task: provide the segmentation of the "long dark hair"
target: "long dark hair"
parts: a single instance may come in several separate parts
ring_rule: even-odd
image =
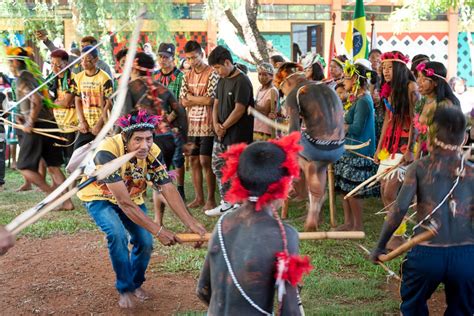
[[[324,79],[324,72],[323,68],[320,63],[316,62],[317,63],[313,63],[311,67],[312,71],[312,74],[311,79],[316,81],[320,81]]]
[[[398,117],[402,120],[409,114],[410,103],[410,99],[408,86],[410,82],[415,82],[415,77],[406,64],[396,61],[392,61],[392,79],[390,83],[391,91],[391,96],[392,108],[394,108],[394,115]],[[382,80],[381,85],[383,86],[386,82],[385,78],[382,71]],[[393,51],[392,53],[396,53],[401,54],[401,53],[397,51]]]
[[[359,83],[361,88],[367,89],[368,87],[368,83],[374,84],[377,82],[377,78],[378,76],[376,71],[368,69],[368,68],[361,64],[355,64],[355,66],[357,70],[362,77],[359,77]],[[366,78],[370,76],[370,80]],[[365,78],[361,78],[364,77],[366,77]]]
[[[453,103],[453,105],[460,106],[460,102],[458,98],[454,94],[449,84],[445,79],[447,74],[447,69],[442,63],[433,61],[425,63],[425,68],[421,72],[424,76],[432,80],[437,84],[436,91],[436,98],[437,104],[447,99]],[[427,75],[427,69],[432,69],[436,75],[430,75],[432,76]],[[443,77],[441,78],[437,76]]]

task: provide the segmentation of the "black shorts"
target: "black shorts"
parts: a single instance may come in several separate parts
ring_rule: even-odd
[[[77,139],[74,145],[74,150],[79,149],[77,148],[81,147],[86,144],[89,143],[94,140],[96,136],[93,134],[89,132],[87,133],[82,133],[78,132],[79,134]]]
[[[74,148],[76,137],[78,132],[74,132],[76,133],[61,133],[60,136],[65,138],[69,141],[66,142],[60,141],[57,143],[63,145],[63,147],[59,147],[63,149],[63,156],[65,164],[67,165],[71,157],[74,150]]]
[[[190,143],[194,144],[194,148],[192,150],[190,155],[193,156],[199,156],[199,155],[212,157],[212,153],[214,141],[214,136],[204,136],[200,137],[188,137],[188,144]]]
[[[57,140],[34,133],[29,134],[19,131],[19,137],[20,149],[18,157],[17,166],[19,170],[26,169],[36,171],[38,170],[39,163],[42,158],[44,159],[48,167],[60,167],[63,163],[63,152],[61,148],[53,145]],[[36,124],[35,127],[42,128],[58,128],[55,124],[44,123],[40,124]]]
[[[172,133],[164,133],[166,134],[162,134],[154,135],[154,143],[160,148],[161,152],[163,155],[163,159],[168,169],[169,169],[172,164],[174,154],[176,149],[176,145],[174,139],[174,137]]]

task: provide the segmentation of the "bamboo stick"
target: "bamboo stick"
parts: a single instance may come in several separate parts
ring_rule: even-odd
[[[68,139],[55,135],[44,132],[36,128],[34,128],[33,127],[32,132],[37,134],[40,135],[63,141],[68,141]],[[10,121],[2,117],[0,117],[0,119],[4,121],[7,124],[19,129],[24,130],[24,126]]]
[[[425,241],[429,240],[435,236],[437,232],[434,228],[432,228],[412,238],[405,243],[400,246],[389,253],[380,255],[378,258],[381,262],[386,262],[391,260],[401,255],[410,249],[419,244]]]
[[[288,216],[289,200],[288,198],[284,200],[283,203],[282,207],[281,216],[282,219],[286,219]]]
[[[389,275],[390,276],[395,278],[396,280],[401,281],[401,278],[393,271],[389,268],[383,263],[379,261],[376,263],[381,266]],[[366,248],[363,245],[359,244],[359,248],[363,250],[367,255],[370,255],[370,251]]]
[[[334,171],[333,164],[329,164],[327,172],[328,172],[328,182],[329,200],[330,220],[330,224],[332,228],[336,227],[335,212],[335,188]]]
[[[299,240],[311,240],[334,239],[364,239],[366,234],[362,231],[333,232],[299,232]],[[206,233],[202,239],[200,235],[192,233],[180,233],[175,235],[183,242],[191,242],[208,241],[211,237],[211,233]]]

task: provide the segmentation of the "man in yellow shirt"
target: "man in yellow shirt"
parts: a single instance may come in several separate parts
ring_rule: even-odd
[[[76,133],[66,131],[78,126],[78,121],[75,108],[74,95],[74,74],[68,69],[63,72],[60,72],[68,65],[69,54],[65,51],[61,49],[57,49],[51,53],[51,64],[52,72],[49,76],[58,75],[55,79],[50,81],[48,85],[50,93],[54,102],[58,107],[53,109],[53,114],[59,128],[65,132],[61,136],[65,137],[68,141],[63,148],[63,155],[66,162],[70,159],[74,147],[71,145],[67,146],[68,144],[72,144],[75,139]]]
[[[98,61],[98,51],[91,46],[87,46],[82,49],[82,53],[90,51],[90,53],[82,58],[81,63],[84,70],[74,76],[75,90],[76,111],[79,123],[79,129],[80,133],[73,149],[80,147],[93,140],[102,128],[107,116],[107,112],[111,107],[112,104],[110,98],[113,88],[113,82],[107,73],[96,66]]]
[[[116,287],[120,294],[119,305],[123,308],[130,308],[134,305],[133,300],[134,296],[142,300],[147,298],[147,294],[140,288],[145,280],[145,273],[151,256],[153,240],[152,234],[166,247],[181,241],[170,231],[155,223],[147,216],[143,196],[147,186],[147,182],[152,182],[155,190],[160,190],[174,212],[190,230],[201,235],[206,233],[205,228],[188,212],[182,199],[167,173],[159,147],[153,143],[153,133],[160,117],[147,114],[145,110],[131,112],[118,120],[118,124],[122,129],[122,133],[106,139],[100,144],[93,161],[96,167],[104,164],[128,152],[138,151],[136,156],[114,173],[101,182],[94,182],[79,192],[78,197],[84,202],[89,213],[99,227],[107,236],[109,253],[116,276]],[[128,234],[133,248],[130,255],[128,247],[129,239]]]

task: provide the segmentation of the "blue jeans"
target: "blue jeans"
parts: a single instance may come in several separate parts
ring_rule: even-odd
[[[119,293],[132,292],[141,286],[145,280],[145,274],[151,255],[153,247],[153,237],[147,230],[131,221],[118,206],[108,201],[97,200],[90,202],[86,202],[85,207],[98,226],[107,236],[109,254],[116,277],[116,287]],[[128,247],[128,240],[127,230],[130,235],[130,242],[134,246],[130,255]],[[146,206],[143,204],[139,206],[146,214]]]

